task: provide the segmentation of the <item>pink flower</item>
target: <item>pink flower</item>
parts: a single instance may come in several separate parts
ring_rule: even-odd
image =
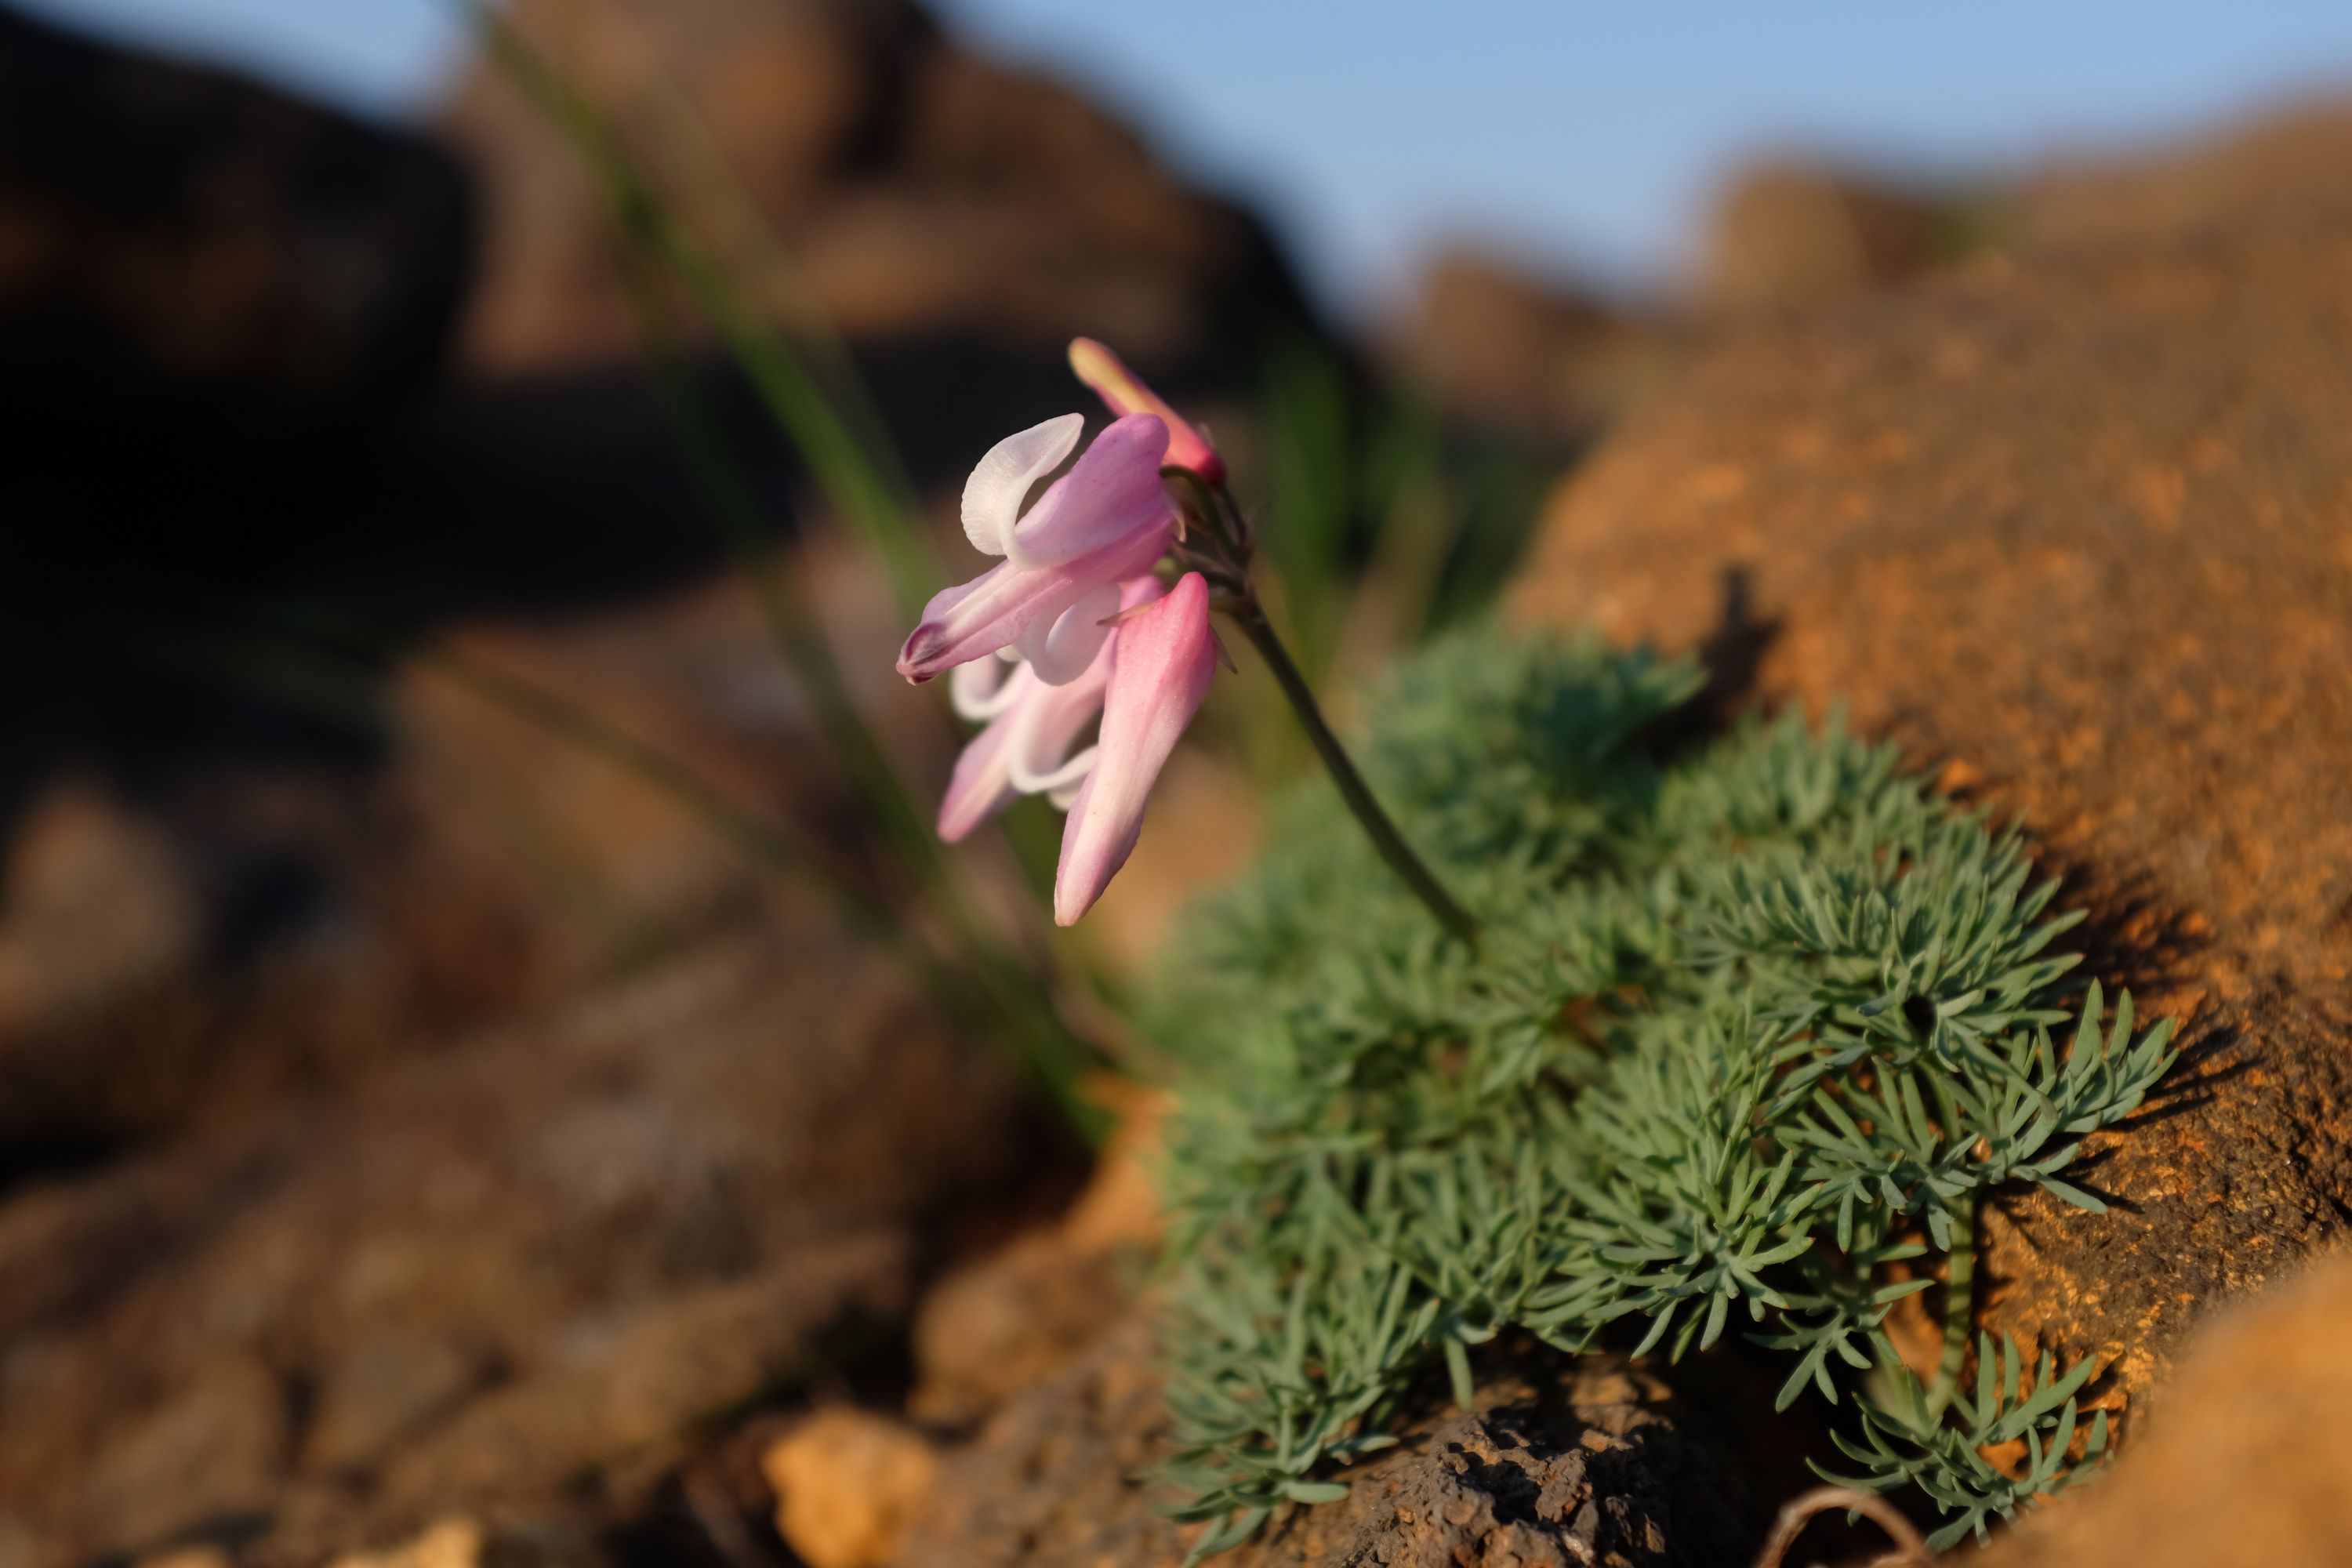
[[[950,700],[960,717],[986,725],[961,751],[941,804],[938,824],[941,838],[955,843],[1023,794],[1042,794],[1066,810],[1097,752],[1092,748],[1073,757],[1071,744],[1102,710],[1117,639],[1114,629],[1085,671],[1070,682],[1052,687],[1039,679],[1027,662],[997,655],[957,666],[950,675]],[[1149,604],[1164,594],[1156,579],[1145,575],[1122,585],[1120,609]]]
[[[998,443],[975,468],[963,491],[962,521],[974,546],[1003,560],[976,579],[934,596],[899,654],[898,672],[918,683],[948,671],[956,710],[984,726],[960,755],[937,819],[941,837],[956,842],[1022,794],[1041,794],[1069,812],[1054,895],[1056,922],[1071,925],[1095,903],[1134,847],[1150,789],[1205,695],[1216,658],[1205,579],[1192,572],[1166,590],[1152,572],[1171,545],[1176,510],[1160,477],[1171,427],[1160,413],[1139,412],[1117,419],[1023,516],[1026,493],[1076,448],[1085,421],[1076,414],[1048,421]],[[1071,751],[1099,714],[1097,743]]]
[[[1119,583],[1148,573],[1168,549],[1176,511],[1159,474],[1168,440],[1167,427],[1156,415],[1133,415],[1112,423],[1024,517],[1020,504],[1034,483],[1058,466],[1076,446],[1085,422],[1075,413],[1040,425],[1002,441],[977,465],[963,491],[962,518],[968,536],[982,552],[1004,557],[1000,564],[968,583],[945,590],[929,601],[898,659],[898,673],[918,684],[955,667],[1016,646],[1038,679],[1057,686],[1079,678],[1109,635],[1104,622],[1118,609]]]
[[[1223,463],[1202,430],[1188,422],[1134,374],[1108,348],[1093,340],[1082,337],[1072,341],[1067,355],[1074,373],[1117,415],[1150,414],[1163,422],[1170,435],[1165,458],[1169,465],[1187,468],[1212,484],[1221,484],[1226,476]]]
[[[1056,923],[1071,925],[1095,903],[1135,847],[1150,788],[1206,693],[1214,665],[1206,584],[1198,574],[1187,574],[1171,592],[1148,576],[1122,585],[1121,610],[1139,612],[1122,618],[1081,675],[1060,686],[1048,685],[1026,664],[986,658],[957,668],[950,681],[958,712],[987,724],[961,754],[939,815],[940,834],[955,842],[1022,794],[1042,794],[1068,811],[1055,894]],[[1102,714],[1099,742],[1073,756],[1069,749],[1097,713]]]

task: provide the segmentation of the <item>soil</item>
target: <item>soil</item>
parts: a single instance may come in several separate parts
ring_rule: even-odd
[[[1350,1470],[1344,1501],[1292,1512],[1259,1541],[1221,1560],[1237,1568],[1304,1568],[1309,1564],[1444,1565],[1654,1567],[1731,1562],[1754,1532],[1728,1458],[1645,1372],[1597,1355],[1574,1363],[1532,1357],[1483,1388],[1474,1412],[1433,1414],[1407,1426],[1401,1444]],[[1148,1320],[1138,1315],[1114,1327],[1068,1366],[1008,1405],[972,1442],[942,1461],[936,1495],[899,1544],[898,1568],[952,1562],[976,1568],[1175,1567],[1202,1527],[1179,1525],[1158,1511],[1169,1500],[1135,1476],[1158,1458],[1164,1420]]]

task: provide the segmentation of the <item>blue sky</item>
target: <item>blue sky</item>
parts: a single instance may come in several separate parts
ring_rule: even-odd
[[[2352,90],[2352,0],[1790,0],[1592,4],[1583,0],[1193,0],[1147,5],[1090,0],[937,0],[950,26],[993,54],[1061,69],[1116,104],[1181,165],[1262,202],[1322,288],[1341,304],[1369,308],[1393,295],[1433,241],[1469,236],[1570,273],[1635,287],[1681,262],[1711,186],[1732,162],[1762,147],[1823,151],[1898,167],[1963,168],[2029,163],[2048,153],[2187,133],[2283,95]],[[47,14],[223,59],[388,114],[426,103],[462,45],[448,0],[29,0]]]

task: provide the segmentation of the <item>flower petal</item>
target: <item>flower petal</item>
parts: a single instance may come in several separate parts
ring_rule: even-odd
[[[915,684],[924,682],[959,665],[985,657],[1014,644],[1040,620],[1049,624],[1099,584],[1147,574],[1167,550],[1171,533],[1167,520],[1158,525],[1118,537],[1087,554],[1056,565],[1031,569],[1007,560],[968,583],[941,591],[926,605],[922,620],[903,647],[897,664],[898,674]]]
[[[1202,430],[1187,421],[1136,375],[1107,346],[1086,337],[1072,341],[1067,355],[1074,373],[1116,414],[1149,413],[1162,420],[1170,434],[1165,458],[1167,464],[1190,469],[1213,484],[1223,481],[1225,467]]]
[[[1016,708],[996,719],[967,742],[960,753],[941,801],[936,826],[940,836],[945,842],[956,843],[1017,798],[1019,792],[1010,783],[1010,757],[1020,710]]]
[[[1207,691],[1216,664],[1205,580],[1195,573],[1185,574],[1156,606],[1118,626],[1096,763],[1072,805],[1063,841],[1055,894],[1056,923],[1071,925],[1093,905],[1134,848],[1150,787]]]
[[[1092,767],[1098,746],[1072,756],[1070,745],[1102,710],[1116,656],[1116,640],[1106,627],[1104,642],[1088,666],[1074,679],[1058,687],[1038,683],[1024,701],[1010,753],[1010,778],[1014,789],[1026,794],[1045,794],[1059,808],[1066,811]],[[1082,606],[1091,617],[1096,607],[1113,612],[1136,611],[1163,597],[1166,591],[1155,577],[1142,576],[1118,585],[1108,605]]]
[[[1055,687],[1073,680],[1087,670],[1111,637],[1109,620],[1119,613],[1121,594],[1118,584],[1107,582],[1087,592],[1054,620],[1035,620],[1020,640],[1019,648],[1038,679]]]
[[[1136,416],[1118,420],[1099,433],[1067,474],[1049,487],[1027,515],[1008,531],[1006,555],[1009,561],[1033,567],[1060,563],[1104,547],[1117,538],[1161,526],[1172,521],[1176,510],[1160,476],[1168,444],[1167,426],[1153,416]]]
[[[957,716],[977,723],[992,721],[1017,703],[1034,679],[1025,665],[984,658],[956,666],[950,673],[950,705]]]
[[[1070,414],[1047,420],[1000,441],[986,453],[970,475],[961,495],[961,520],[968,537],[976,549],[991,555],[1003,555],[1030,489],[1066,459],[1083,434],[1084,415]]]
[[[1083,679],[1057,687],[1040,687],[1035,697],[1022,707],[1008,752],[1009,781],[1020,793],[1055,795],[1076,789],[1090,771],[1099,749],[1093,746],[1073,756],[1071,744],[1102,709],[1110,668],[1108,658]]]

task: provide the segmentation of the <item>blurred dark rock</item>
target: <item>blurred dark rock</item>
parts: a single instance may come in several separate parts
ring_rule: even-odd
[[[47,1568],[209,1539],[252,1563],[307,1563],[369,1541],[389,1544],[454,1510],[492,1508],[594,1531],[644,1505],[629,1478],[673,1461],[711,1418],[871,1360],[866,1340],[907,1310],[930,1223],[1030,1181],[1034,1157],[1011,1076],[931,1023],[886,969],[808,918],[779,912],[428,1062],[401,1064],[92,1175],[18,1192],[0,1213],[0,1521],[11,1568]]]
[[[567,67],[650,168],[679,216],[722,256],[751,295],[787,320],[819,319],[853,338],[940,332],[1053,349],[1076,333],[1101,336],[1146,363],[1232,360],[1237,343],[1311,330],[1310,314],[1287,267],[1255,218],[1181,184],[1123,125],[1058,82],[971,56],[905,0],[693,0],[650,8],[605,0],[520,0],[511,12],[517,30]],[[628,357],[635,347],[630,310],[610,266],[606,220],[575,156],[494,64],[482,63],[457,92],[441,123],[480,169],[486,194],[486,272],[465,339],[469,364],[509,373]]]
[[[0,412],[11,431],[10,488],[83,489],[169,475],[167,491],[317,457],[352,437],[416,389],[437,363],[467,278],[471,221],[467,185],[455,162],[416,136],[373,127],[226,75],[98,45],[0,9]]]
[[[2113,1206],[2093,1215],[2034,1193],[2002,1199],[1988,1222],[1988,1322],[2067,1358],[2096,1356],[2129,1394],[2155,1389],[2188,1329],[2220,1305],[2344,1241],[2352,1194],[2352,221],[2311,217],[2141,244],[2078,247],[1882,291],[1732,339],[1647,401],[1558,493],[1516,595],[1519,616],[1707,654],[1728,701],[1844,708],[1861,731],[1890,736],[1996,814],[2023,817],[2087,923],[2092,973],[2132,987],[2140,1018],[2182,1016],[2188,1056],[2178,1083],[2127,1131],[2094,1139],[2084,1182]]]
[[[667,789],[522,712],[468,689],[430,661],[456,658],[556,693],[761,811],[824,826],[846,809],[805,756],[806,719],[746,592],[726,584],[680,591],[625,611],[436,635],[424,663],[395,658],[386,676],[344,666],[301,641],[270,649],[262,668],[210,672],[233,692],[239,679],[321,683],[388,744],[364,764],[215,757],[148,780],[134,798],[70,774],[33,798],[0,870],[0,1142],[12,1173],[66,1167],[324,1085],[395,1054],[441,1055],[480,1021],[545,1005],[604,976],[688,945],[770,903],[774,879]],[[860,576],[831,596],[840,626],[889,640]],[[876,711],[934,740],[918,697],[874,680]],[[174,644],[194,662],[213,651],[201,623]],[[847,847],[857,832],[843,819],[830,830]]]

